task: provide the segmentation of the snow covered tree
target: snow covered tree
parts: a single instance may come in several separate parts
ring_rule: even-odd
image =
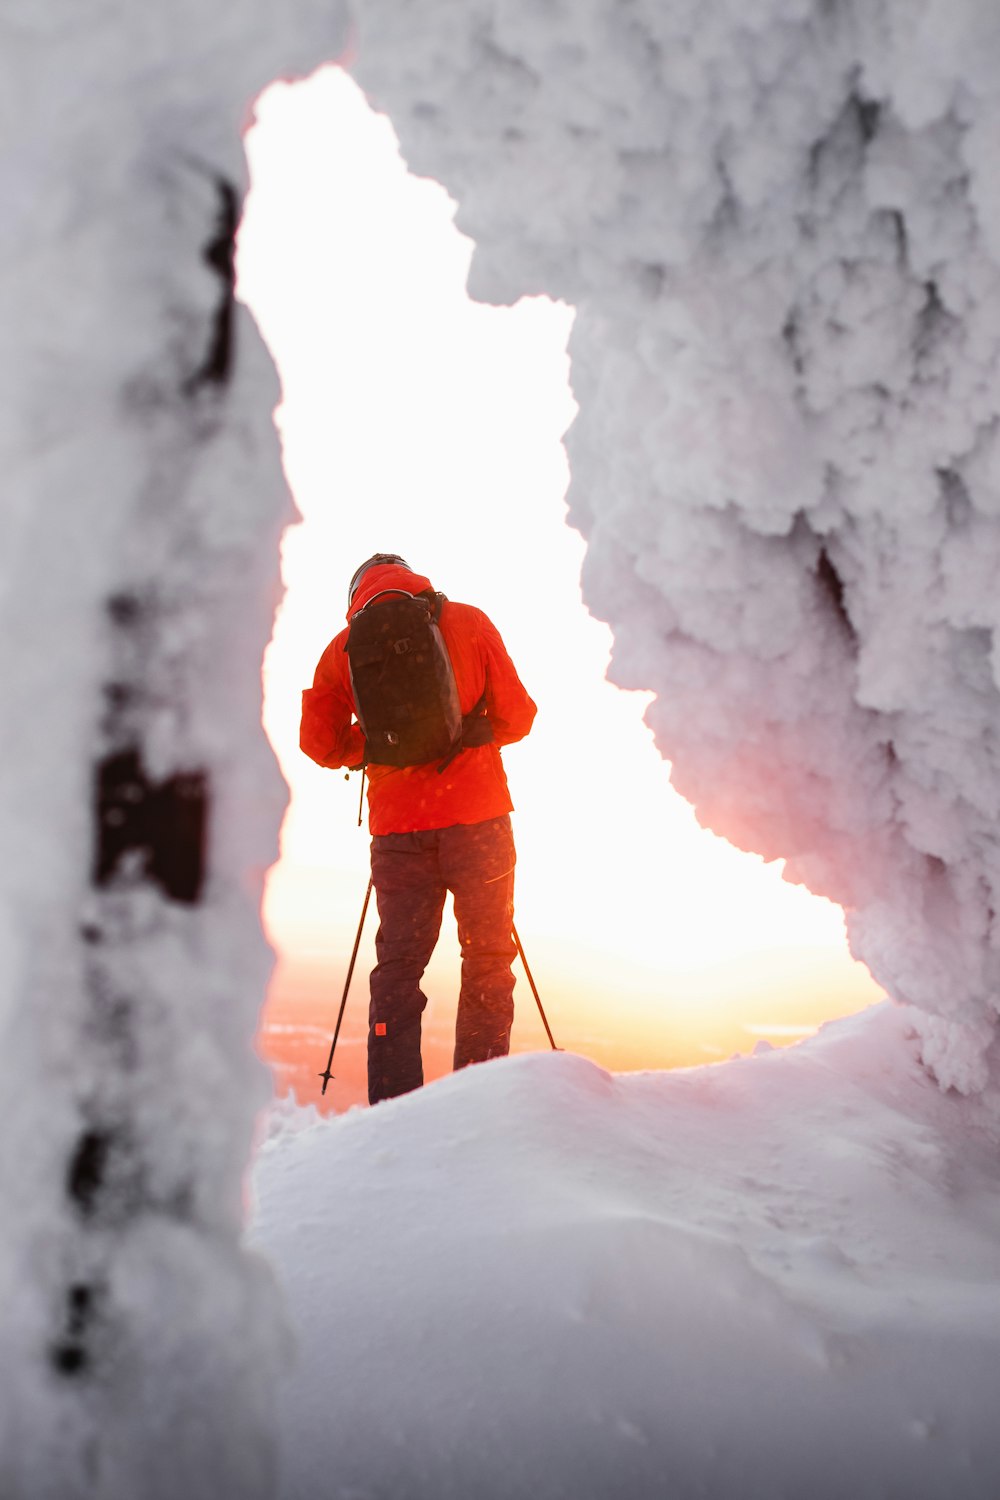
[[[306,71],[343,50],[345,18],[336,6],[305,0],[281,11],[230,3],[208,8],[185,4],[7,7],[2,50],[5,100],[2,442],[6,497],[0,595],[5,646],[0,898],[0,1073],[8,1123],[0,1150],[3,1415],[0,1419],[0,1490],[9,1497],[255,1496],[270,1491],[271,1397],[278,1324],[269,1274],[241,1249],[243,1172],[265,1080],[250,1045],[270,959],[257,914],[264,868],[273,857],[284,792],[260,728],[259,664],[277,594],[278,536],[291,514],[270,419],[277,378],[249,317],[234,301],[234,244],[246,175],[240,136],[256,94],[281,71]]]
[[[677,785],[706,824],[744,848],[787,861],[786,875],[846,907],[852,948],[896,1000],[913,1004],[926,1060],[944,1085],[973,1090],[985,1081],[1000,992],[1000,851],[998,847],[1000,450],[996,386],[1000,333],[1000,201],[991,167],[1000,144],[1000,39],[993,0],[765,0],[735,7],[726,0],[538,5],[526,0],[411,5],[365,0],[355,74],[391,116],[412,170],[441,179],[459,203],[457,224],[476,241],[470,290],[498,303],[541,291],[575,304],[571,381],[581,411],[569,438],[571,518],[588,539],[584,598],[614,628],[613,680],[658,694],[648,716]]]

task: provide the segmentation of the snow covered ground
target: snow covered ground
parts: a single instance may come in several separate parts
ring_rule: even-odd
[[[386,1500],[657,1497],[963,1500],[1000,1493],[1000,1195],[1000,1099],[942,1093],[920,1066],[907,1012],[888,1003],[827,1028],[802,1046],[693,1070],[612,1076],[573,1054],[520,1056],[464,1072],[390,1104],[322,1120],[313,1109],[276,1108],[255,1166],[256,1211],[250,1239],[274,1262],[296,1331],[281,1398],[281,1492],[284,1499]]]

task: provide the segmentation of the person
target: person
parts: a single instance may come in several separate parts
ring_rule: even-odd
[[[455,677],[462,715],[479,727],[441,771],[439,762],[399,767],[365,763],[366,744],[353,697],[345,628],[331,641],[318,662],[312,687],[304,690],[300,740],[301,749],[322,767],[367,770],[372,878],[379,916],[375,968],[371,971],[368,1046],[368,1084],[370,1104],[422,1086],[421,1021],[427,1000],[419,985],[439,935],[446,892],[452,892],[462,961],[454,1050],[454,1069],[508,1054],[513,1014],[513,896],[516,855],[510,819],[512,804],[499,750],[529,734],[536,712],[494,625],[480,609],[443,599],[438,622]],[[417,573],[397,554],[377,553],[356,570],[349,587],[347,622],[381,595],[395,591],[436,599],[429,579]]]

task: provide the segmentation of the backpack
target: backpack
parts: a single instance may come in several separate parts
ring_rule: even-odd
[[[462,747],[463,722],[453,667],[438,623],[445,596],[439,593],[414,596],[402,590],[385,590],[352,616],[345,646],[356,713],[367,743],[366,762],[403,768],[442,759],[446,765]]]

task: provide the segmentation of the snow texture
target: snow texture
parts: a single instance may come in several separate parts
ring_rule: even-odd
[[[893,997],[914,1006],[925,1059],[943,1084],[966,1092],[984,1086],[1000,1000],[1000,589],[1000,419],[997,390],[1000,343],[1000,15],[994,0],[503,0],[360,0],[356,77],[391,118],[412,171],[440,179],[458,202],[457,225],[475,240],[471,293],[499,303],[542,292],[575,305],[571,381],[581,411],[569,437],[571,521],[586,535],[585,600],[614,630],[613,680],[657,694],[647,716],[676,783],[704,823],[744,848],[787,861],[787,877],[845,906],[852,948]]]
[[[379,1108],[321,1120],[314,1108],[277,1119],[254,1174],[259,1205],[252,1239],[274,1259],[287,1296],[298,1344],[281,1396],[281,1500],[321,1495],[353,1500],[603,1500],[614,1495],[634,1500],[773,1500],[777,1496],[993,1500],[1000,1483],[1000,1439],[994,1406],[1000,1371],[1000,1121],[993,1092],[966,1100],[942,1093],[920,1065],[904,1011],[885,1003],[795,1048],[695,1070],[611,1076],[580,1057],[542,1053],[485,1064]]]
[[[280,10],[242,5],[13,3],[3,13],[3,87],[0,449],[5,486],[0,612],[4,648],[0,891],[0,1086],[7,1120],[0,1145],[0,1386],[0,1491],[7,1500],[125,1500],[266,1495],[272,1482],[272,1397],[278,1317],[269,1271],[241,1248],[242,1176],[266,1079],[249,1046],[270,963],[257,915],[263,870],[274,855],[284,792],[260,727],[260,660],[277,594],[278,536],[292,515],[270,419],[278,381],[248,315],[233,302],[233,243],[246,176],[241,137],[255,95],[280,72],[305,72],[343,51],[345,18],[328,0],[301,0]]]
[[[541,291],[575,304],[572,519],[588,537],[587,599],[616,632],[616,680],[657,691],[650,718],[677,782],[707,822],[849,908],[853,944],[893,995],[916,1006],[925,1056],[946,1085],[981,1086],[996,1013],[999,441],[995,389],[1000,312],[999,29],[993,0],[420,0],[362,0],[357,74],[390,113],[412,167],[446,183],[477,246],[471,290],[498,302]],[[232,301],[232,244],[246,177],[239,135],[254,95],[279,73],[300,73],[342,53],[346,26],[336,0],[265,6],[8,1],[3,18],[0,447],[6,490],[0,596],[5,662],[0,803],[0,1074],[7,1124],[0,1147],[0,1493],[12,1500],[252,1500],[270,1490],[276,1320],[266,1269],[239,1247],[241,1174],[263,1081],[248,1045],[269,962],[255,911],[283,797],[259,727],[259,660],[277,590],[277,537],[290,512],[268,419],[277,381],[248,318]],[[658,1117],[674,1098],[691,1111],[715,1075],[617,1084],[574,1058],[522,1059],[304,1135],[288,1178],[301,1238],[286,1277],[297,1298],[321,1250],[345,1258],[339,1368],[371,1337],[417,1417],[426,1396],[386,1329],[395,1325],[436,1363],[491,1330],[499,1357],[466,1367],[442,1420],[463,1411],[501,1474],[551,1450],[550,1413],[575,1405],[581,1441],[574,1477],[609,1462],[608,1433],[647,1475],[671,1339],[650,1340],[641,1385],[619,1409],[587,1408],[575,1329],[691,1326],[685,1287],[705,1277],[757,1379],[763,1343],[790,1435],[817,1379],[837,1412],[837,1359],[861,1350],[860,1412],[881,1357],[898,1373],[888,1426],[917,1495],[946,1466],[995,1477],[995,1431],[978,1414],[995,1388],[996,1228],[982,1185],[975,1102],[956,1102],[963,1151],[946,1150],[924,1119],[896,1128],[858,1070],[870,1044],[851,1056],[848,1108],[880,1188],[899,1173],[914,1315],[902,1311],[878,1197],[865,1198],[871,1239],[846,1239],[830,1208],[854,1191],[834,1148],[823,1165],[843,1187],[810,1210],[806,1178],[759,1155],[695,1234],[677,1225]],[[422,1161],[462,1247],[442,1268],[436,1324],[407,1321],[386,1235],[414,1154],[406,1130],[424,1109],[431,1127]],[[366,1403],[337,1405],[341,1474],[362,1447],[395,1483],[410,1428],[393,1417],[382,1445]],[[787,1185],[778,1213],[803,1216],[788,1268],[768,1271],[764,1203]],[[484,1197],[476,1131],[530,1187]],[[955,1304],[919,1300],[939,1254],[970,1266]],[[441,1150],[437,1103],[476,1092],[465,1133]],[[707,1387],[673,1372],[677,1402],[733,1396],[718,1361]],[[586,1275],[570,1276],[552,1250],[583,1224]],[[567,1357],[550,1361],[529,1320],[506,1315],[530,1287],[534,1319]],[[310,1388],[313,1443],[329,1427],[328,1384]],[[627,1238],[648,1280],[621,1281],[616,1254]],[[491,1378],[507,1386],[510,1413],[489,1429]],[[701,1456],[723,1476],[739,1461],[739,1444]],[[356,1144],[339,1179],[324,1142]],[[589,1346],[618,1359],[636,1346],[614,1337]],[[477,1234],[475,1204],[504,1212]],[[743,1066],[721,1088],[736,1109]],[[498,1246],[527,1274],[504,1279]],[[335,1203],[349,1234],[325,1232]],[[492,1123],[480,1097],[500,1081]],[[929,1328],[936,1353],[909,1356]],[[858,1451],[882,1463],[874,1432]],[[930,1262],[915,1248],[932,1224]],[[733,1249],[736,1210],[750,1226]]]

